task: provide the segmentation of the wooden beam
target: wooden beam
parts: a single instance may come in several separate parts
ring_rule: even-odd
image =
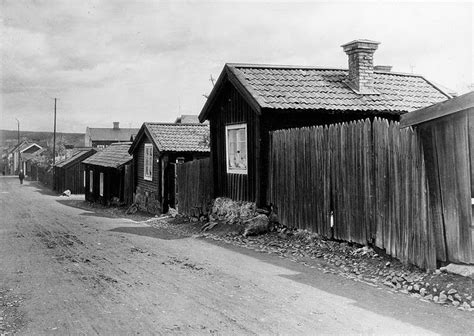
[[[473,109],[474,111],[474,91],[458,97],[424,108],[411,112],[401,116],[400,128],[403,128],[432,120],[437,119],[441,117],[459,112],[464,110]]]

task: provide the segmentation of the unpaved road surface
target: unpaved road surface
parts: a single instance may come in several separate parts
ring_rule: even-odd
[[[20,335],[128,335],[134,334],[157,335],[181,334],[188,335],[257,335],[375,334],[473,334],[474,324],[471,313],[446,308],[329,274],[325,274],[278,257],[227,246],[217,245],[202,239],[174,235],[165,229],[128,219],[112,218],[71,206],[73,200],[54,195],[34,182],[27,182],[21,186],[16,178],[0,176],[0,334],[14,332]]]

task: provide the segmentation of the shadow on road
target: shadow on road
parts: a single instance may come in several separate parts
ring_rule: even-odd
[[[88,206],[87,202],[83,200],[60,198],[55,201],[66,206],[87,211],[80,214],[82,216],[90,216],[106,218],[117,218],[118,216],[112,212],[112,210],[105,208],[100,208],[102,209],[95,208]],[[106,211],[109,210],[109,212]]]
[[[186,236],[169,232],[167,229],[163,229],[146,226],[147,227],[119,227],[109,230],[109,231],[113,232],[117,232],[137,235],[142,236],[146,236],[166,240],[171,240],[182,239],[186,238]]]
[[[152,216],[149,214],[137,213],[133,215],[125,215],[125,208],[110,206],[110,207],[99,204],[94,203],[90,203],[82,199],[70,199],[66,197],[62,197],[64,198],[57,199],[56,202],[67,206],[86,211],[80,214],[82,216],[96,217],[105,218],[113,218],[130,219],[138,221],[147,220]]]
[[[24,182],[24,184],[22,186],[18,181],[18,185],[24,187],[26,187],[34,189],[33,191],[37,192],[43,195],[52,196],[57,196],[58,194],[54,191],[45,186],[42,185],[35,181],[30,181],[28,182]]]
[[[296,262],[291,262],[284,258],[279,258],[275,255],[263,253],[219,241],[206,239],[205,241],[247,256],[255,258],[267,263],[293,271],[295,275],[281,274],[279,276],[335,295],[335,301],[339,296],[353,301],[353,305],[378,314],[393,318],[430,330],[442,330],[444,318],[435,322],[427,317],[442,314],[450,317],[453,323],[463,327],[467,330],[472,330],[473,321],[468,318],[469,312],[459,312],[454,309],[450,309],[427,302],[421,302],[417,299],[411,298],[403,294],[393,292],[383,286],[376,289],[374,285],[370,285],[357,280],[350,280],[337,274],[325,273],[320,269],[308,267]],[[327,263],[317,261],[315,265],[325,266]],[[397,306],[404,306],[405,310],[396,309]]]

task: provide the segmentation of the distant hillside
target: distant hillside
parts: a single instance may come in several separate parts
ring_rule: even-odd
[[[80,147],[84,146],[85,133],[63,133],[57,132],[56,137],[57,141],[61,141],[65,144],[69,145],[73,145],[75,147]],[[21,139],[26,138],[34,142],[36,142],[42,145],[45,145],[52,140],[53,136],[53,132],[43,132],[25,131],[21,131],[20,134]],[[13,145],[17,143],[18,136],[17,131],[11,130],[0,130],[0,147],[8,146],[9,145]]]

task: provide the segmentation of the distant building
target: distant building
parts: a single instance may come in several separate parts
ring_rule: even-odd
[[[166,213],[169,207],[175,207],[175,166],[177,162],[185,162],[208,157],[210,152],[209,145],[209,126],[201,124],[153,123],[146,122],[142,126],[134,141],[130,146],[129,153],[133,155],[135,190],[135,201],[141,209],[151,213]]]
[[[26,174],[27,170],[25,158],[29,158],[33,154],[38,151],[44,148],[35,143],[31,143],[27,140],[24,140],[10,150],[7,157],[8,165],[8,171],[5,173],[13,174],[17,174],[22,169]]]
[[[124,142],[129,142],[133,140],[140,129],[134,128],[119,128],[119,122],[113,122],[113,128],[95,128],[87,127],[85,137],[85,147],[92,147],[100,149],[107,147],[113,143]]]
[[[115,143],[89,157],[82,161],[84,168],[84,172],[85,199],[91,202],[95,202],[107,205],[112,203],[119,204],[130,204],[133,199],[133,178],[132,161],[133,157],[129,154],[130,142],[124,142],[122,143]]]
[[[54,167],[54,191],[62,192],[68,189],[73,194],[83,194],[86,182],[86,176],[84,168],[83,161],[96,153],[95,149],[89,147],[89,148],[78,149],[72,156],[58,163]]]

